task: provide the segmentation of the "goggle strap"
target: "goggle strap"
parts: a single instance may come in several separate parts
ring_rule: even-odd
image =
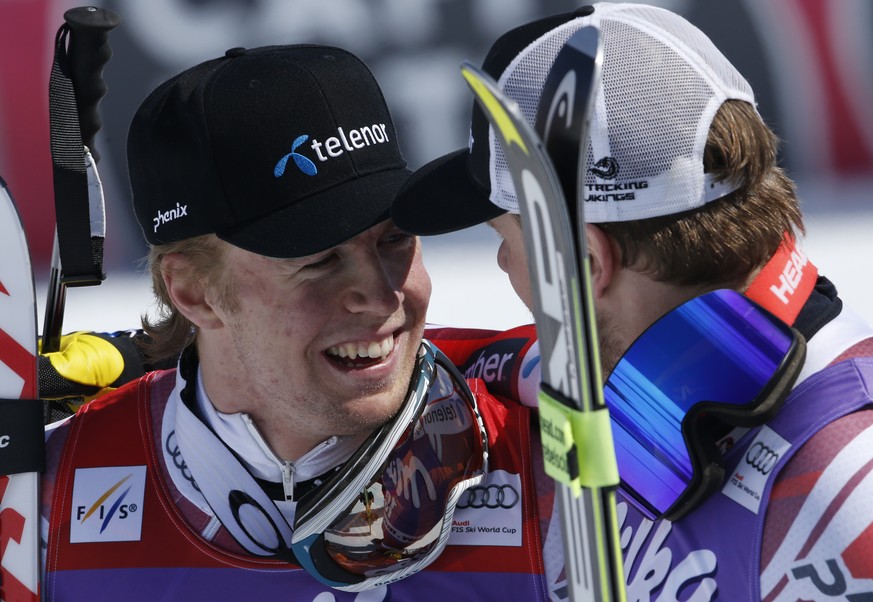
[[[735,406],[717,403],[712,404],[701,403],[695,411],[706,412],[728,425],[738,427],[751,427],[760,426],[775,416],[783,406],[785,400],[790,393],[804,365],[806,356],[806,342],[804,338],[799,332],[792,328],[794,339],[785,357],[776,371],[772,379],[756,398],[749,404],[742,406]]]
[[[575,496],[579,497],[582,488],[607,488],[619,485],[619,477],[608,410],[604,408],[586,412],[573,408],[568,398],[543,382],[538,395],[540,428],[546,474],[569,487]]]
[[[415,377],[411,383],[403,405],[391,420],[373,432],[344,465],[319,487],[300,499],[296,510],[292,542],[296,544],[327,528],[330,518],[353,503],[361,491],[365,489],[378,467],[384,465],[386,458],[406,429],[412,426],[420,415],[427,401],[429,389],[435,377],[434,354],[436,348],[423,340],[414,370]]]
[[[296,522],[291,544],[301,566],[322,583],[342,591],[357,592],[388,584],[416,573],[433,562],[442,552],[450,536],[454,510],[462,494],[469,488],[482,482],[488,467],[488,442],[484,422],[475,397],[464,377],[444,354],[429,341],[424,339],[416,370],[423,372],[416,385],[410,387],[404,409],[415,412],[398,422],[404,424],[417,422],[431,398],[431,392],[435,393],[435,400],[445,399],[445,394],[458,395],[468,402],[468,409],[475,424],[471,426],[481,438],[482,452],[482,467],[473,474],[454,484],[445,501],[445,508],[439,528],[439,536],[428,548],[424,555],[398,565],[394,571],[378,572],[368,576],[348,570],[335,559],[336,549],[330,551],[324,532],[326,525],[338,517],[337,506],[328,506],[313,500],[301,499],[297,509],[299,520],[303,515],[300,507],[305,504],[309,507],[306,524]],[[366,448],[385,446],[389,452],[397,445],[397,437],[379,437]],[[317,495],[330,493],[330,488],[319,488],[312,493]],[[316,510],[325,516],[317,522],[311,514]],[[347,498],[343,508],[351,509],[354,499]],[[333,540],[331,545],[338,546],[337,540]],[[385,454],[373,454],[384,459]],[[358,486],[355,496],[361,491]]]
[[[683,433],[694,470],[694,477],[688,489],[664,513],[663,517],[672,521],[678,520],[695,508],[724,483],[724,469],[721,465],[721,454],[715,446],[712,433],[703,433],[690,429],[689,425],[697,423],[697,417],[705,412],[725,424],[738,427],[756,427],[766,422],[778,413],[791,391],[804,364],[806,355],[806,340],[792,327],[793,341],[772,379],[752,402],[743,406],[731,406],[727,404],[702,402],[696,406],[683,422]]]
[[[696,486],[688,490],[687,494],[680,497],[663,515],[664,519],[674,522],[693,510],[720,487],[724,481],[724,470],[719,464],[712,462],[698,469],[695,474]]]

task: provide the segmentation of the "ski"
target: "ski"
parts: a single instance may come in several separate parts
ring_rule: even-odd
[[[40,475],[45,470],[44,403],[38,399],[38,356],[36,302],[32,268],[26,238],[14,201],[4,182],[0,179],[0,308],[0,602],[31,602],[40,600]],[[56,58],[50,83],[51,142],[56,196],[62,190],[64,201],[74,200],[72,209],[64,202],[56,204],[56,214],[64,214],[63,233],[56,231],[52,292],[60,297],[47,303],[44,351],[57,350],[63,309],[63,290],[65,284],[87,285],[102,282],[103,197],[94,162],[98,159],[92,141],[101,124],[95,108],[106,90],[101,69],[111,55],[106,34],[119,22],[116,14],[92,6],[68,10],[56,40]],[[74,259],[75,274],[61,279],[57,239],[71,231],[85,233],[67,257]],[[84,272],[97,272],[85,278],[79,267],[85,265]],[[70,39],[69,56],[65,44]]]
[[[37,322],[36,299],[29,252],[24,230],[11,195],[4,181],[0,179],[0,273],[0,602],[26,602],[39,600],[40,558],[39,535],[39,479],[44,467],[43,405],[37,398]]]
[[[587,26],[572,36],[560,52],[544,86],[537,121],[549,149],[526,120],[515,102],[506,97],[490,77],[466,62],[461,70],[488,118],[504,150],[519,201],[534,296],[534,312],[542,359],[542,381],[539,399],[541,432],[546,472],[556,481],[563,532],[568,597],[572,600],[624,601],[626,597],[614,491],[619,481],[609,418],[603,399],[602,382],[581,199],[577,190],[583,188],[582,173],[588,156],[579,141],[586,141],[590,107],[599,78],[600,56],[599,31]],[[548,153],[558,160],[558,173]]]

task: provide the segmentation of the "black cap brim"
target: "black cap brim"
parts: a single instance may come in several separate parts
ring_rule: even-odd
[[[392,219],[402,230],[419,235],[433,235],[447,233],[477,225],[507,212],[489,201],[490,187],[489,165],[490,147],[488,119],[474,101],[471,122],[471,148],[457,151],[436,159],[416,171],[400,192],[391,209]],[[591,6],[583,6],[571,12],[554,15],[525,24],[503,34],[492,46],[483,62],[483,71],[497,80],[521,51],[540,37],[555,28],[578,17],[590,15],[595,9]]]
[[[400,229],[415,235],[434,235],[447,233],[478,225],[507,212],[490,202],[489,193],[481,188],[469,174],[467,149],[462,149],[436,159],[417,170],[401,189],[391,208],[391,218]]]
[[[411,171],[404,168],[361,176],[288,206],[267,216],[228,231],[216,232],[218,237],[236,246],[261,255],[279,258],[290,258],[307,256],[323,251],[343,243],[372,227],[388,219],[392,202],[400,188],[410,177]]]

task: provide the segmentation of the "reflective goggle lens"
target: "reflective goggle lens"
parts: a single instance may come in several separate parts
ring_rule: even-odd
[[[451,521],[457,501],[465,490],[481,481],[486,470],[487,441],[476,403],[456,369],[433,347],[436,354],[432,385],[420,399],[412,420],[398,437],[386,438],[380,446],[391,445],[390,453],[375,475],[353,493],[354,497],[320,532],[301,538],[306,529],[305,525],[297,525],[292,547],[301,565],[323,582],[340,589],[356,591],[397,580],[422,569],[434,559],[443,548],[450,532]]]
[[[736,291],[718,290],[691,300],[662,317],[641,335],[622,357],[607,380],[603,393],[611,416],[616,453],[623,490],[652,518],[668,514],[675,505],[688,498],[699,477],[695,470],[704,462],[689,435],[698,416],[706,413],[740,425],[762,411],[762,404],[778,404],[782,397],[767,399],[772,391],[784,393],[796,377],[800,364],[795,355],[803,353],[803,343],[794,331]]]

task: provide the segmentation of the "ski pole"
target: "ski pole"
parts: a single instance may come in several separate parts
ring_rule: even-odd
[[[43,327],[42,353],[59,351],[67,286],[99,285],[105,278],[103,271],[103,242],[105,223],[102,189],[95,167],[99,157],[93,141],[102,124],[97,110],[98,104],[107,91],[102,72],[111,55],[107,34],[120,22],[120,17],[110,10],[90,6],[71,9],[64,14],[65,23],[61,27],[56,38],[55,57],[50,84],[51,143],[55,194],[56,226],[51,271]]]

